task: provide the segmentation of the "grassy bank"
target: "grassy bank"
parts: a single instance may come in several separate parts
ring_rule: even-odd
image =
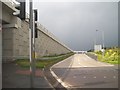
[[[120,55],[119,57],[120,53],[119,51],[120,49],[113,47],[115,48],[110,48],[105,50],[104,55],[105,56],[103,56],[101,51],[97,52],[93,52],[97,55],[99,61],[100,61],[112,64],[120,64],[119,59],[120,61]]]
[[[56,57],[56,55],[55,56],[46,56],[49,57],[47,60],[40,60],[38,59],[36,61],[35,65],[36,65],[36,68],[45,68],[46,67],[52,65],[58,62],[61,61],[71,56],[71,55],[73,55],[73,53],[68,53],[68,54],[62,55],[62,56],[60,55],[61,57],[58,57],[59,55],[57,55],[58,58],[53,58],[53,57]],[[30,67],[30,62],[29,62],[29,59],[19,59],[15,61],[16,64],[24,68],[29,68]],[[52,57],[52,58],[51,58]]]

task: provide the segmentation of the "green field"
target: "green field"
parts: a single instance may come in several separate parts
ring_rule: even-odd
[[[75,53],[67,53],[69,54],[62,55],[61,54],[59,58],[58,56],[60,55],[50,56],[46,56],[49,58],[45,60],[43,60],[39,59],[41,60],[37,59],[35,62],[36,69],[37,68],[44,68],[48,66],[50,66],[54,64],[67,58],[74,54]],[[24,68],[29,68],[30,67],[30,63],[29,59],[19,59],[15,61],[16,64]],[[56,57],[58,58],[53,58]],[[44,57],[43,56],[43,58],[44,58]]]
[[[93,52],[97,55],[99,61],[100,61],[112,64],[120,64],[120,60],[119,62],[120,58],[120,50],[119,52],[120,49],[119,49],[115,47],[111,48],[105,49],[104,56],[103,53],[101,51],[97,52]]]

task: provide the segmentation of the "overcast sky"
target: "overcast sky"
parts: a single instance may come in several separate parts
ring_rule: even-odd
[[[117,46],[118,42],[118,7],[117,2],[35,2],[34,4],[34,8],[37,8],[38,10],[39,15],[38,16],[39,20],[37,20],[59,39],[64,43],[70,48],[73,50],[88,50],[93,48],[94,42],[95,40],[96,42],[96,44],[102,44],[102,32],[104,32],[105,46],[108,47],[113,46]],[[97,30],[99,31],[96,31]]]

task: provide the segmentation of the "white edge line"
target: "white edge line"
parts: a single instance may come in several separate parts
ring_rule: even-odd
[[[62,63],[64,60],[63,60],[53,65],[50,69],[50,71],[54,78],[60,83],[61,83],[62,86],[66,88],[71,88],[68,86],[69,85],[65,83],[59,78],[58,77],[52,70],[53,67],[58,64]],[[70,65],[67,67],[71,68],[69,67],[73,64],[71,62]],[[71,56],[66,59],[65,60],[66,60],[71,57],[73,56],[74,55]]]
[[[108,63],[107,63],[99,61],[97,61],[97,63],[106,64],[102,66],[107,66],[105,65],[110,66],[116,66]],[[87,57],[96,61],[96,60],[92,58],[87,55],[86,54]]]
[[[54,78],[60,83],[61,83],[62,86],[66,88],[68,88],[70,87],[59,78],[57,76],[50,68],[50,71]]]
[[[54,88],[48,80],[44,74],[44,79],[47,81],[50,86],[50,87],[54,89]],[[44,71],[44,68],[43,69]]]
[[[54,88],[50,83],[46,77],[43,78],[49,83],[47,84],[51,85],[49,86],[54,89]]]
[[[69,58],[73,56],[73,55],[69,57],[53,65],[51,68],[54,66],[59,64],[63,62]]]

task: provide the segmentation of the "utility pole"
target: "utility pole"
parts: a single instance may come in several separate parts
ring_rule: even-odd
[[[35,71],[35,67],[34,56],[35,58],[34,54],[34,50],[35,50],[34,46],[34,42],[35,38],[34,40],[34,33],[33,35],[34,31],[34,28],[33,21],[34,23],[33,19],[34,21],[33,16],[33,7],[32,0],[30,0],[29,3],[29,11],[30,15],[29,19],[30,17],[29,24],[29,30],[30,28],[29,33],[29,45],[30,51],[29,49],[30,54],[29,52],[30,58],[30,87],[33,88],[34,88],[34,81]]]

